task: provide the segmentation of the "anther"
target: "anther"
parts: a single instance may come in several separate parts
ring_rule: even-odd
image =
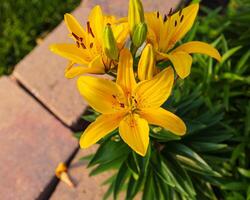
[[[182,14],[182,8],[179,12],[179,16],[183,15]]]
[[[170,10],[168,14],[168,16],[171,16],[172,14],[173,9],[171,7]]]
[[[175,23],[174,25],[176,28],[177,24],[177,21],[175,19]]]
[[[159,18],[160,14],[159,15],[159,11],[157,11],[157,18]]]
[[[164,18],[164,20],[162,21],[166,22],[167,20],[167,15],[165,13]]]
[[[84,43],[81,43],[82,48],[85,49],[86,49],[86,45],[85,47]]]
[[[183,21],[184,17],[184,15],[182,15],[180,19],[180,23]]]
[[[87,29],[88,33],[92,35],[93,39],[95,37],[90,26],[90,22],[88,20],[87,25]]]
[[[120,103],[120,105],[123,109],[125,107],[124,103]]]
[[[80,48],[80,43],[77,41],[76,43],[78,48]]]
[[[72,36],[77,40],[79,40],[79,38],[76,34],[72,32]]]
[[[94,47],[93,46],[93,43],[90,43],[90,48]]]

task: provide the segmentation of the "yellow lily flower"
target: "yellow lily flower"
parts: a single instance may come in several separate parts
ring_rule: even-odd
[[[116,24],[117,19],[113,16],[105,16],[102,11],[100,6],[96,5],[92,10],[88,18],[87,26],[85,31],[83,27],[79,23],[73,16],[69,14],[65,14],[64,18],[68,29],[70,33],[70,37],[73,38],[76,44],[55,44],[50,46],[51,51],[57,54],[70,60],[69,65],[65,71],[65,76],[68,78],[72,78],[78,75],[86,73],[90,73],[101,74],[106,72],[111,69],[114,65],[115,61],[109,58],[105,53],[103,46],[103,34],[104,28],[106,24],[110,24],[112,28],[114,35],[115,40],[117,44],[118,49],[121,49],[124,45],[126,38],[128,34],[128,24],[126,23]],[[78,67],[73,65],[78,64]]]
[[[177,41],[181,40],[186,33],[190,30],[194,22],[198,12],[199,4],[193,4],[189,6],[172,15],[172,9],[168,15],[160,16],[159,12],[147,13],[145,14],[146,22],[148,26],[148,36],[147,40],[154,46],[157,55],[156,60],[170,60],[174,67],[177,73],[182,79],[188,76],[190,73],[192,62],[192,57],[188,54],[195,53],[200,53],[208,55],[220,61],[221,57],[219,53],[215,48],[208,44],[203,42],[197,41],[188,42],[174,49],[173,49]]]
[[[94,122],[89,125],[80,138],[80,145],[82,148],[86,148],[95,143],[103,137],[114,130],[119,126],[119,133],[121,137],[134,151],[143,156],[146,154],[149,142],[149,124],[158,125],[178,135],[183,135],[186,131],[186,126],[182,120],[174,114],[160,107],[167,99],[170,95],[174,80],[174,73],[171,67],[165,69],[151,79],[136,83],[133,70],[133,59],[131,54],[128,49],[123,49],[120,54],[116,83],[110,80],[89,76],[80,77],[77,82],[78,88],[81,94],[89,104],[92,107],[98,112],[103,113]]]

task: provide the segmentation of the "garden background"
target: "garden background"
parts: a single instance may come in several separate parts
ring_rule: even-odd
[[[179,89],[175,90],[174,94],[171,100],[176,107],[177,113],[188,122],[191,134],[182,140],[168,136],[158,137],[159,141],[168,141],[170,152],[174,154],[178,153],[187,158],[186,165],[189,169],[186,180],[176,176],[174,180],[169,180],[168,184],[176,185],[176,180],[184,190],[178,189],[176,199],[186,199],[180,194],[186,191],[192,194],[193,189],[201,199],[250,200],[250,29],[249,25],[250,19],[250,0],[242,0],[218,1],[202,1],[198,19],[192,29],[182,41],[198,40],[211,43],[217,48],[222,55],[222,63],[217,63],[207,56],[194,55],[194,59],[191,76],[187,78],[185,82],[179,81]],[[42,44],[44,39],[63,19],[63,14],[72,11],[80,4],[80,0],[56,0],[50,1],[2,0],[0,7],[0,76],[10,75],[14,69],[15,65],[37,45]],[[122,152],[116,151],[117,146],[112,146],[114,151],[108,150],[109,157],[100,159],[102,154],[107,153],[104,146],[97,156],[92,157],[92,165],[99,165],[93,169],[92,176],[108,169],[119,169],[121,161],[108,165],[121,156]],[[152,188],[144,191],[143,198],[154,199],[166,198],[164,191],[155,192]],[[117,193],[124,188],[120,187],[126,179],[118,181],[111,178],[109,183],[112,183],[106,196],[113,192]],[[147,183],[144,187],[157,188],[161,182],[160,174]],[[127,192],[127,196],[133,197],[139,190],[131,183]],[[54,189],[47,188],[39,198],[47,198],[55,188],[57,184],[52,184]],[[169,170],[174,174],[181,173],[173,163]],[[76,138],[79,130],[85,127],[72,125]],[[134,168],[132,160],[131,169],[135,174],[140,174]],[[87,121],[92,121],[91,115],[83,117]],[[181,2],[179,7],[183,6],[188,2]],[[64,154],[75,155],[71,151]],[[163,196],[154,196],[157,192]],[[11,152],[4,152],[7,157]],[[10,88],[5,88],[7,93]],[[65,66],[61,66],[62,72]],[[42,101],[42,105],[47,104]],[[1,161],[1,165],[6,164]],[[205,161],[206,165],[201,164]],[[133,190],[131,195],[131,186]],[[1,135],[3,137],[3,130]]]

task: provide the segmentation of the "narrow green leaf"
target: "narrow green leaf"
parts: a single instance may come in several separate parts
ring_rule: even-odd
[[[124,162],[121,166],[117,174],[117,176],[114,183],[114,189],[113,196],[114,194],[114,199],[117,199],[117,196],[120,191],[122,187],[122,186],[126,180],[127,176],[129,173],[126,162]]]
[[[122,162],[123,162],[124,159],[123,158],[119,158],[115,160],[113,160],[109,162],[102,163],[100,164],[90,172],[90,176],[93,176],[104,172],[112,169],[116,169],[120,167]]]
[[[250,169],[246,169],[238,167],[238,170],[240,174],[248,178],[250,178]]]
[[[96,153],[90,162],[88,166],[89,167],[95,165],[95,164],[104,163],[110,162],[119,158],[123,158],[126,159],[126,157],[130,151],[127,145],[122,141],[117,142],[113,141],[110,139],[108,139],[100,145]]]
[[[155,198],[154,193],[153,182],[152,177],[153,175],[151,170],[149,169],[148,175],[145,182],[143,193],[142,200],[151,200],[155,199],[154,196]]]

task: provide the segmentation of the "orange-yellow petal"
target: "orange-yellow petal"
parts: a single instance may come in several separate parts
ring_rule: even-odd
[[[100,43],[102,40],[104,25],[104,18],[102,10],[100,6],[98,5],[96,5],[91,11],[89,16],[88,18],[90,25],[91,28],[95,37],[99,40]]]
[[[88,68],[96,69],[98,71],[102,71],[103,74],[105,71],[105,66],[103,62],[102,57],[103,56],[99,55],[97,56],[90,62],[88,66],[90,67]]]
[[[76,19],[72,15],[67,13],[67,14],[64,15],[64,19],[68,29],[70,33],[74,33],[76,36],[84,38],[86,34],[86,33],[83,28]]]
[[[128,114],[120,123],[119,128],[119,132],[122,139],[137,153],[142,156],[145,156],[148,147],[149,141],[149,128],[148,123],[145,119],[141,118],[140,117],[139,115],[135,114]]]
[[[118,48],[121,49],[123,48],[126,40],[128,36],[129,31],[128,24],[126,23],[121,23],[123,24],[113,25],[112,27],[112,31],[113,29],[114,36],[116,40]]]
[[[138,108],[159,107],[166,101],[169,96],[171,92],[174,80],[174,73],[172,68],[168,67],[155,76],[154,77],[153,79],[144,81],[139,83],[134,92],[137,105]]]
[[[133,70],[133,59],[131,54],[129,50],[125,48],[121,51],[119,60],[117,76],[117,80],[116,83],[120,85],[123,89],[126,96],[130,96],[132,92],[136,85],[136,83]]]
[[[153,48],[151,44],[147,44],[142,53],[138,64],[138,76],[141,81],[153,78],[155,71],[156,71],[155,66],[155,57]]]
[[[179,117],[172,113],[162,108],[146,108],[148,109],[144,109],[139,112],[140,116],[148,121],[149,124],[156,125],[160,126],[172,132],[177,135],[184,135],[186,132],[186,126],[182,119],[179,118]]]
[[[221,56],[217,49],[216,49],[211,45],[203,42],[197,41],[193,41],[186,43],[180,46],[173,50],[173,52],[183,51],[189,53],[198,53],[205,54],[214,58],[219,61],[221,61]]]
[[[119,125],[119,124],[122,119],[124,115],[124,113],[117,113],[113,114],[105,114],[101,115],[93,122],[88,126],[82,135],[80,139],[80,147],[82,148],[86,148],[94,144],[109,133],[116,129]]]
[[[115,83],[110,80],[95,77],[89,76],[81,76],[77,81],[77,85],[81,95],[83,96],[90,106],[94,108],[97,111],[101,113],[108,114],[116,112],[122,110],[124,110],[125,106],[125,100],[123,92],[121,87]]]
[[[166,40],[168,44],[167,46],[170,48],[186,34],[191,28],[192,27],[198,12],[199,8],[199,4],[195,3],[197,4],[192,4],[181,10],[173,15],[168,19],[169,21],[168,26],[170,27],[167,27],[169,31],[168,32],[168,38],[166,38]]]
[[[77,46],[73,44],[55,44],[50,46],[50,50],[54,53],[59,55],[74,62],[74,63],[83,64],[88,64],[91,60],[91,56],[90,56],[88,51],[81,48],[77,48]]]
[[[75,77],[86,73],[93,74],[101,74],[105,73],[103,69],[99,68],[93,68],[82,66],[74,66],[70,68],[67,68],[65,71],[65,77],[70,79]]]
[[[191,72],[192,58],[187,52],[181,51],[177,51],[179,52],[174,52],[170,54],[165,54],[168,59],[170,60],[174,67],[179,77],[183,79],[187,77],[190,73]]]

